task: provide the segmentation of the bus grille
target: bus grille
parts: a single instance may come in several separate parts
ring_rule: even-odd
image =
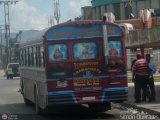
[[[128,99],[128,91],[124,90],[120,90],[122,91],[106,91],[104,97],[104,101],[118,102],[127,101]]]
[[[68,104],[75,104],[75,102],[72,95],[70,94],[61,94],[59,95],[49,95],[48,98],[48,104],[51,105],[55,105]]]

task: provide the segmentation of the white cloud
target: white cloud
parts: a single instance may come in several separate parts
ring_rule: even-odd
[[[49,13],[47,13],[50,11],[49,8],[45,8],[45,6],[44,5],[40,5],[42,8],[47,10],[48,9],[48,12],[47,11],[46,12],[40,13],[39,9],[42,9],[39,7],[33,5],[35,4],[28,4],[33,2],[31,1],[33,0],[21,0],[15,5],[10,5],[10,18],[11,32],[16,31],[27,29],[42,29],[47,27],[48,25],[48,19]],[[81,7],[91,5],[91,0],[63,0],[65,1],[64,3],[68,2],[68,5],[66,4],[63,6],[65,10],[62,10],[61,8],[61,21],[63,21],[63,22],[69,19],[77,17],[81,15]],[[41,0],[41,2],[42,4],[44,1],[47,2],[46,0]],[[51,7],[53,6],[51,3]],[[49,3],[50,1],[50,0],[48,1]],[[59,1],[62,2],[62,0]],[[39,3],[40,3],[40,2],[36,2]],[[40,0],[36,0],[38,1]],[[40,11],[42,12],[42,10]]]
[[[80,15],[81,11],[81,7],[83,7],[89,5],[90,5],[90,0],[79,0],[78,2],[74,0],[70,0],[69,5],[70,8],[72,12],[70,12],[74,15]]]
[[[16,27],[17,31],[19,29],[42,29],[46,27],[47,27],[47,18],[48,18],[46,14],[41,14],[37,12],[36,8],[31,5],[30,5],[25,1],[24,0],[20,2],[15,5],[11,5],[10,14],[11,23],[10,21],[11,27],[11,29],[12,27],[14,31]]]
[[[91,0],[68,0],[69,7],[67,9],[67,14],[65,20],[72,18],[79,17],[81,14],[81,7],[87,6],[91,6]]]

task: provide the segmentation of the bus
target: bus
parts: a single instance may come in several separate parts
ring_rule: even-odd
[[[62,23],[40,31],[31,34],[21,40],[20,47],[20,82],[21,92],[23,96],[25,104],[28,106],[31,102],[35,104],[35,109],[37,114],[42,113],[46,108],[50,106],[61,105],[76,105],[87,104],[91,110],[98,112],[106,111],[111,109],[111,102],[122,102],[128,100],[128,87],[126,67],[126,54],[124,37],[124,33],[119,25],[112,23],[104,23],[101,21],[91,20],[89,21],[74,21],[70,22]]]

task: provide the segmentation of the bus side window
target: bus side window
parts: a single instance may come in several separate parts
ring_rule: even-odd
[[[31,47],[31,66],[34,66],[34,56],[33,47]]]
[[[40,46],[38,46],[38,67],[41,67],[41,55]]]
[[[22,54],[21,59],[22,57],[21,62],[23,63],[21,63],[23,67],[24,65],[24,49],[22,49]]]
[[[26,47],[25,49],[25,55],[24,53],[25,59],[25,67],[27,64],[27,56]]]
[[[42,52],[43,55],[43,59],[42,57],[43,61],[43,66],[45,66],[45,61],[44,50],[43,53]]]
[[[35,57],[36,61],[36,67],[38,67],[38,49],[36,45],[36,51],[35,55],[36,59]]]
[[[31,47],[31,66],[33,66],[33,47]]]
[[[45,66],[44,65],[44,61],[43,57],[44,59],[43,54],[43,50],[44,52],[43,46],[40,47],[40,51],[41,59],[40,57],[41,61],[41,67]]]
[[[22,51],[23,49],[23,66],[25,66],[25,51],[23,47]]]
[[[32,47],[30,47],[29,50],[30,60],[29,58],[30,62],[30,66],[32,66]]]
[[[33,49],[33,54],[34,56],[33,55],[34,61],[34,66],[36,66],[36,46],[34,46]]]
[[[28,48],[26,48],[26,66],[28,66]]]
[[[20,62],[19,60],[20,65],[22,65],[22,61],[21,63],[22,59],[22,50],[20,50]]]
[[[28,66],[30,66],[30,48],[28,48],[28,55],[27,53],[28,57]]]

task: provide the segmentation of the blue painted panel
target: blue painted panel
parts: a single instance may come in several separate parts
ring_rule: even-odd
[[[92,2],[92,7],[95,7],[107,4],[112,4],[116,3],[129,2],[130,0],[92,0],[91,4]],[[133,1],[138,1],[136,0],[131,0]]]
[[[78,27],[66,26],[55,28],[50,29],[47,33],[46,38],[47,36],[47,40],[62,40],[67,39],[65,40],[73,39],[90,38],[102,37],[103,35],[102,29],[102,25],[91,25],[93,26],[85,27]],[[108,26],[107,24],[108,33],[108,37],[115,36],[120,36],[122,35],[122,31],[120,27],[113,24],[109,24]]]

